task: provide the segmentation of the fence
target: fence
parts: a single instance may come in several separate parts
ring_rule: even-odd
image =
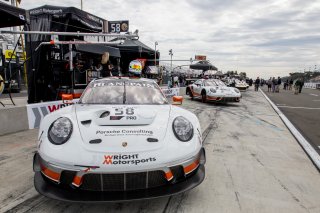
[[[320,82],[313,83],[309,82],[304,84],[304,88],[315,89],[320,89]]]

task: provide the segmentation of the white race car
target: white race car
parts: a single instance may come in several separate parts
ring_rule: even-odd
[[[186,94],[190,96],[192,99],[195,98],[200,98],[204,102],[210,101],[219,102],[239,102],[241,97],[241,93],[240,92],[237,88],[227,87],[221,80],[215,79],[200,79],[195,82],[187,87],[186,90]]]
[[[235,82],[235,88],[239,89],[241,91],[246,91],[249,87],[249,85],[244,81],[238,80],[238,78]]]
[[[83,202],[87,201],[92,202],[118,201],[151,198],[172,195],[192,189],[201,183],[205,176],[205,151],[202,144],[202,138],[200,126],[198,119],[194,114],[182,108],[169,104],[159,87],[153,80],[143,79],[113,78],[106,78],[93,81],[87,86],[78,103],[47,115],[41,123],[39,131],[38,150],[34,157],[35,187],[38,192],[48,197],[59,200]]]

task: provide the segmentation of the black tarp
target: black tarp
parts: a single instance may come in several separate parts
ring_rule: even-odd
[[[109,54],[111,57],[115,57],[119,58],[121,57],[120,52],[118,48],[110,47],[103,44],[78,44],[74,46],[76,46],[76,50],[78,51],[90,53],[102,55],[105,52],[109,52]]]
[[[28,17],[26,13],[26,10],[12,6],[8,4],[0,2],[0,15],[1,19],[0,24],[0,28],[16,26],[24,25],[27,21]]]
[[[155,64],[155,60],[154,62],[155,56],[155,50],[149,47],[140,41],[138,40],[125,40],[123,43],[113,46],[119,49],[121,54],[121,64],[122,72],[126,74],[128,71],[129,67],[129,63],[133,60],[140,58],[143,59],[147,59],[145,67],[150,66],[154,66]],[[156,54],[156,58],[159,59],[160,55],[160,54],[157,50]],[[157,60],[156,64],[159,65],[159,63]]]
[[[217,67],[216,67],[207,61],[200,61],[198,62],[190,65],[190,69],[203,70],[203,71],[212,70],[218,70]]]
[[[56,81],[62,81],[56,79],[58,75],[54,75],[54,73],[64,73],[64,79],[70,81],[71,77],[70,73],[65,73],[65,66],[67,62],[63,60],[63,56],[69,52],[68,45],[61,45],[58,49],[53,45],[48,46],[44,45],[37,51],[34,49],[42,42],[47,42],[53,39],[54,36],[34,34],[32,35],[26,35],[26,47],[27,57],[32,57],[27,62],[28,88],[28,102],[30,103],[51,100],[54,95],[53,89],[62,85],[57,85]],[[104,20],[94,15],[73,7],[64,7],[45,5],[44,6],[32,9],[28,11],[30,16],[30,24],[26,26],[25,31],[42,31],[73,32],[102,32]],[[73,36],[58,36],[59,41],[79,40],[83,40],[83,37]],[[52,54],[54,52],[60,55],[60,60],[53,60]]]

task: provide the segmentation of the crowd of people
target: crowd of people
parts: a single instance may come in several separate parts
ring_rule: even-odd
[[[264,86],[262,85],[266,84],[268,88],[268,92],[277,93],[279,93],[281,85],[283,85],[283,90],[293,90],[294,88],[294,94],[300,94],[304,85],[304,81],[302,77],[298,79],[294,82],[292,78],[289,80],[290,79],[286,79],[283,83],[282,80],[280,77],[276,78],[277,77],[271,77],[266,81],[257,77],[258,78],[254,81],[255,87],[255,91],[258,91],[259,87],[260,86]]]

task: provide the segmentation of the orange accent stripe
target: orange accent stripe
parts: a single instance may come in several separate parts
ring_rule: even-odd
[[[187,174],[188,174],[195,170],[199,165],[199,159],[196,160],[196,161],[185,167],[184,168],[184,173]]]
[[[74,94],[71,93],[67,93],[70,94],[74,95],[73,96],[73,98],[80,98],[82,94],[83,93],[72,93]],[[62,95],[66,93],[61,92],[60,91],[58,95],[61,99],[62,97]]]
[[[219,101],[223,99],[220,97],[211,97],[207,96],[207,100],[214,100]]]
[[[59,182],[60,178],[60,173],[57,173],[49,169],[42,165],[41,164],[41,169],[43,174],[49,178],[55,181]]]
[[[83,93],[74,93],[73,96],[73,98],[80,98],[82,94]]]
[[[83,181],[82,177],[76,176],[75,176],[73,180],[72,184],[78,187],[82,184],[82,179]]]
[[[165,174],[167,181],[170,181],[173,177],[173,175],[171,171],[167,172]]]
[[[215,97],[211,97],[207,96],[207,100],[217,100],[217,98]]]

